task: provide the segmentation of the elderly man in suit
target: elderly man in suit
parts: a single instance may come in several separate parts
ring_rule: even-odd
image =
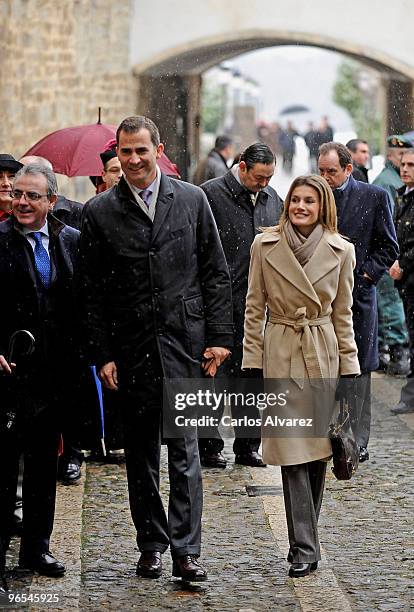
[[[74,315],[76,311],[73,296],[73,270],[78,248],[79,232],[64,225],[49,213],[57,197],[57,186],[54,172],[42,165],[31,164],[24,167],[16,174],[12,194],[12,216],[0,226],[0,284],[6,289],[2,296],[2,323],[0,331],[0,382],[2,399],[0,433],[0,463],[4,472],[0,484],[0,538],[4,549],[8,547],[12,530],[12,521],[20,453],[24,455],[23,496],[23,531],[20,549],[20,565],[48,576],[62,576],[66,567],[49,552],[49,542],[53,527],[55,504],[57,460],[60,431],[59,419],[64,408],[72,378],[75,385],[77,360]],[[29,330],[36,340],[34,353],[12,363],[7,353],[9,339],[16,330]]]
[[[137,567],[138,576],[157,578],[162,574],[161,555],[170,546],[173,559],[173,575],[187,581],[202,581],[208,577],[199,562],[201,536],[202,485],[196,433],[188,432],[180,439],[167,438],[170,484],[169,512],[167,521],[159,490],[159,473],[164,379],[201,377],[203,354],[219,366],[226,358],[232,345],[232,313],[229,273],[212,213],[203,191],[197,187],[169,178],[160,172],[156,162],[164,150],[157,127],[149,118],[139,116],[126,118],[117,129],[117,152],[124,174],[119,183],[86,203],[81,236],[81,283],[88,328],[88,345],[103,384],[121,394],[125,434],[125,449],[131,512],[137,532],[137,543],[141,554]]]
[[[341,143],[329,142],[320,146],[318,162],[319,172],[328,182],[334,194],[338,217],[338,228],[341,234],[349,238],[355,247],[356,256],[355,279],[353,295],[353,311],[354,329],[362,378],[359,380],[360,410],[356,433],[356,440],[360,447],[360,462],[365,461],[370,457],[367,449],[370,433],[371,411],[371,371],[376,370],[379,364],[378,353],[378,322],[376,292],[376,284],[398,257],[398,247],[392,215],[392,208],[388,193],[382,188],[355,180],[352,175],[353,167],[350,151]]]

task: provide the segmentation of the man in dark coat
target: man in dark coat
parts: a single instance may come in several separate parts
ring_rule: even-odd
[[[79,232],[64,225],[48,213],[56,200],[57,186],[53,172],[41,165],[31,164],[21,169],[16,175],[12,195],[13,217],[0,225],[0,283],[4,289],[1,302],[2,312],[0,334],[0,380],[2,403],[0,410],[0,463],[4,472],[0,483],[0,536],[3,546],[7,548],[11,535],[20,453],[24,455],[23,496],[24,520],[20,551],[20,565],[48,576],[61,576],[65,571],[64,565],[55,559],[48,549],[53,526],[55,503],[57,458],[62,416],[71,385],[75,385],[78,361],[73,283],[73,270],[78,248]],[[24,358],[16,357],[16,367],[7,355],[9,340],[13,333],[21,329],[30,331],[35,339],[35,352]]]
[[[201,472],[195,431],[187,432],[183,438],[168,438],[170,486],[168,523],[159,492],[160,434],[163,401],[162,388],[164,379],[201,377],[203,355],[212,355],[217,367],[227,357],[233,341],[230,280],[227,266],[212,213],[203,191],[197,187],[167,177],[158,170],[156,162],[163,150],[157,127],[150,119],[141,116],[126,118],[117,129],[117,153],[125,176],[111,189],[98,195],[86,204],[81,237],[81,280],[91,357],[104,384],[122,394],[126,461],[131,511],[141,555],[137,567],[137,574],[155,579],[161,575],[161,554],[170,546],[173,559],[173,575],[189,581],[206,580],[206,572],[196,560],[200,553],[202,496]]]
[[[395,217],[397,236],[400,252],[399,258],[390,269],[390,276],[395,280],[395,284],[401,295],[404,308],[409,337],[411,371],[404,386],[401,390],[400,402],[390,410],[394,414],[414,413],[414,149],[407,148],[401,157],[400,170],[403,187],[397,190],[397,197],[395,209]]]
[[[382,277],[377,287],[377,292],[379,323],[378,329],[380,358],[380,366],[388,375],[403,376],[408,374],[410,369],[406,349],[409,339],[405,322],[404,308],[401,298],[392,278],[387,274]],[[373,184],[384,188],[389,194],[394,205],[398,197],[398,190],[404,186],[400,176],[400,166],[402,154],[408,149],[414,148],[412,142],[402,135],[390,135],[387,139],[387,158],[383,169],[374,180]]]
[[[98,431],[99,427],[94,416],[99,414],[99,407],[94,378],[90,369],[85,362],[84,370],[80,375],[80,385],[78,391],[77,401],[72,403],[79,408],[76,412],[79,422],[75,421],[75,413],[71,409],[72,415],[68,414],[62,430],[63,452],[59,457],[58,470],[58,478],[66,485],[78,484],[81,477],[81,468],[84,458],[81,448],[89,448],[89,441],[96,436],[91,433]],[[59,193],[53,207],[53,215],[63,223],[75,229],[80,231],[83,205],[79,202],[68,199]],[[33,155],[20,157],[20,163],[24,165],[33,164],[39,164],[53,171],[52,163],[45,157]]]
[[[216,221],[230,273],[232,284],[233,314],[235,337],[234,349],[231,358],[225,362],[220,373],[230,378],[242,378],[241,366],[243,347],[245,302],[247,294],[251,244],[261,227],[276,225],[282,209],[283,202],[269,183],[274,173],[276,160],[274,154],[265,143],[255,143],[246,149],[241,155],[239,164],[234,166],[225,176],[206,182],[201,186],[207,196]],[[245,438],[245,432],[240,428],[235,426],[235,440],[233,446],[235,457],[235,463],[253,466],[264,466],[258,451],[260,444],[260,438]],[[221,454],[224,444],[217,430],[217,438],[199,438],[200,459],[204,467],[226,467],[226,460]],[[235,417],[243,415],[238,413],[237,406],[232,406],[232,412]]]
[[[353,165],[352,175],[356,180],[368,183],[368,175],[367,164],[369,160],[370,153],[368,143],[364,140],[356,138],[348,141],[346,145],[351,154]]]
[[[355,279],[353,298],[353,317],[355,338],[358,349],[358,357],[362,375],[359,381],[361,401],[361,411],[355,437],[361,449],[360,462],[369,459],[367,448],[369,438],[371,415],[370,382],[371,371],[378,369],[377,309],[376,294],[376,284],[398,257],[398,248],[392,216],[391,202],[387,193],[384,189],[355,180],[351,175],[353,167],[351,155],[348,149],[340,143],[330,142],[320,146],[318,164],[320,174],[326,179],[333,191],[337,208],[339,232],[351,240],[355,247],[356,256]]]
[[[229,136],[221,135],[216,138],[215,145],[206,158],[201,160],[194,174],[193,183],[199,185],[209,180],[223,176],[228,170],[227,162],[234,156],[234,146],[233,141]]]

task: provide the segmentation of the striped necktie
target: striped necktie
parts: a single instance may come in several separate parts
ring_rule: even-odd
[[[150,199],[153,191],[146,189],[142,191],[139,194],[141,198],[149,209],[150,203]]]

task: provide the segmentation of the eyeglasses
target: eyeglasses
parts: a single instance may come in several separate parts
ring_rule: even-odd
[[[28,191],[28,192],[17,190],[12,190],[11,195],[12,199],[16,200],[20,200],[23,195],[27,201],[35,202],[40,200],[43,197],[45,197],[49,194],[40,194],[36,192]]]

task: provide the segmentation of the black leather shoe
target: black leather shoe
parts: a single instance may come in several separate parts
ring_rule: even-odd
[[[235,464],[243,465],[247,466],[256,467],[267,467],[267,464],[264,463],[259,453],[254,451],[241,455],[235,455]]]
[[[54,556],[48,551],[39,556],[30,560],[26,561],[22,561],[18,564],[20,568],[33,570],[42,575],[50,577],[58,577],[63,576],[66,570],[65,566],[54,558]]]
[[[318,561],[313,563],[292,563],[288,575],[293,578],[297,578],[307,576],[311,571],[315,571],[318,565]]]
[[[139,576],[147,578],[156,579],[160,577],[162,572],[162,564],[161,553],[157,551],[143,551],[137,564],[136,572]]]
[[[408,406],[405,402],[401,401],[397,404],[397,405],[390,409],[390,412],[395,415],[402,414],[413,413],[414,411],[414,407]]]
[[[407,376],[410,372],[410,365],[409,352],[402,346],[397,345],[390,347],[390,359],[389,364],[386,370],[386,373],[391,376],[403,378]]]
[[[365,462],[365,461],[369,460],[369,452],[367,448],[365,447],[360,447],[359,459],[359,463]]]
[[[185,582],[201,582],[207,580],[207,573],[204,569],[198,562],[197,557],[193,555],[185,555],[174,560],[172,573],[173,577],[181,578]]]
[[[61,476],[61,480],[62,484],[66,485],[70,485],[77,484],[81,477],[81,468],[79,464],[74,462],[70,462],[65,464],[62,468]]]
[[[200,462],[203,467],[214,468],[222,468],[220,469],[226,468],[227,461],[224,457],[221,452],[217,452],[219,453],[206,454],[200,455]]]

